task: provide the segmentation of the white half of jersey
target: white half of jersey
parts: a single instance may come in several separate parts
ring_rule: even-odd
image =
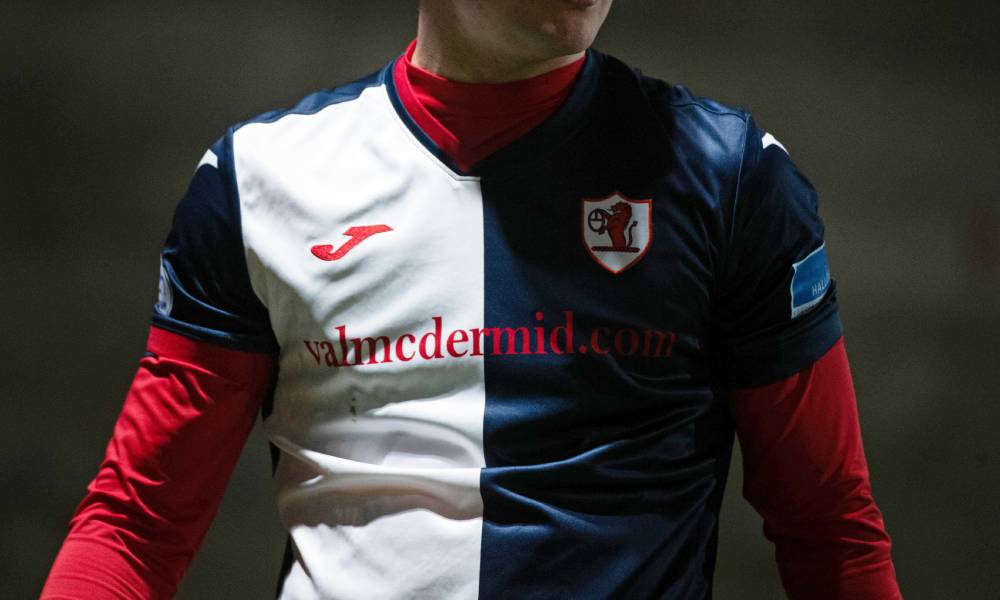
[[[360,365],[346,368],[327,367],[309,351],[307,340],[337,340],[337,326],[345,326],[349,336],[398,336],[432,330],[437,315],[453,329],[484,327],[484,273],[482,192],[477,178],[456,175],[428,152],[397,117],[384,86],[366,88],[356,99],[328,106],[313,114],[290,114],[272,122],[250,123],[233,135],[234,166],[241,206],[243,234],[252,286],[268,310],[280,348],[280,369],[272,412],[263,423],[267,437],[281,452],[275,476],[278,511],[293,540],[297,558],[283,585],[281,599],[346,598],[477,598],[483,506],[479,488],[483,454],[485,387],[483,356]],[[392,230],[366,239],[338,261],[323,261],[309,253],[314,244],[342,245],[349,227],[387,224]]]

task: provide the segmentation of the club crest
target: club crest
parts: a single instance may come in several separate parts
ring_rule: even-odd
[[[582,240],[589,254],[601,265],[612,273],[616,275],[629,268],[641,259],[649,247],[651,240],[652,214],[652,199],[632,200],[617,193],[604,199],[583,199],[582,204]]]

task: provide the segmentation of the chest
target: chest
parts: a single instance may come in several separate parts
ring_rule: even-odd
[[[388,440],[419,439],[421,448],[431,439],[480,440],[493,429],[550,432],[574,423],[622,423],[629,428],[670,408],[701,412],[711,403],[707,341],[711,309],[716,231],[705,201],[662,178],[605,177],[589,172],[546,170],[503,178],[458,177],[430,161],[395,163],[376,153],[360,152],[335,167],[281,177],[263,172],[243,185],[244,227],[252,283],[267,307],[281,354],[273,427],[296,435],[302,443],[341,456],[354,456],[357,448]],[[404,454],[467,456],[459,464],[481,464],[481,457],[455,449]],[[413,434],[414,421],[435,429],[433,435]]]
[[[258,183],[250,195],[245,222],[258,292],[264,297],[283,355],[294,354],[319,369],[363,369],[377,365],[494,356],[595,356],[610,356],[650,372],[688,370],[698,364],[711,304],[714,251],[711,215],[699,209],[704,204],[660,181],[595,181],[589,177],[550,173],[504,179],[463,178],[435,169],[375,167],[362,163],[352,168],[312,178]]]

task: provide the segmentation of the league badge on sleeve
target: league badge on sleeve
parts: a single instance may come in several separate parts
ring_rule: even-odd
[[[790,287],[791,303],[791,319],[795,318],[810,311],[822,300],[829,288],[831,281],[831,277],[824,243],[818,248],[801,260],[793,264],[793,274]]]
[[[160,275],[157,302],[154,306],[154,310],[161,315],[165,316],[169,316],[173,307],[173,297],[172,286],[162,256],[160,257]]]
[[[583,243],[591,257],[607,270],[616,275],[631,267],[643,257],[651,242],[652,214],[652,199],[636,200],[626,198],[619,193],[603,199],[583,199],[582,204],[582,218],[581,222]]]

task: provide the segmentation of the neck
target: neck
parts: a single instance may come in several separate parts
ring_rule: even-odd
[[[418,22],[417,43],[411,60],[415,66],[453,81],[473,83],[501,83],[532,78],[577,61],[583,56],[583,52],[548,58],[535,58],[518,54],[514,48],[505,49],[495,48],[464,35],[459,23],[442,18],[442,14],[430,18],[422,9]]]

